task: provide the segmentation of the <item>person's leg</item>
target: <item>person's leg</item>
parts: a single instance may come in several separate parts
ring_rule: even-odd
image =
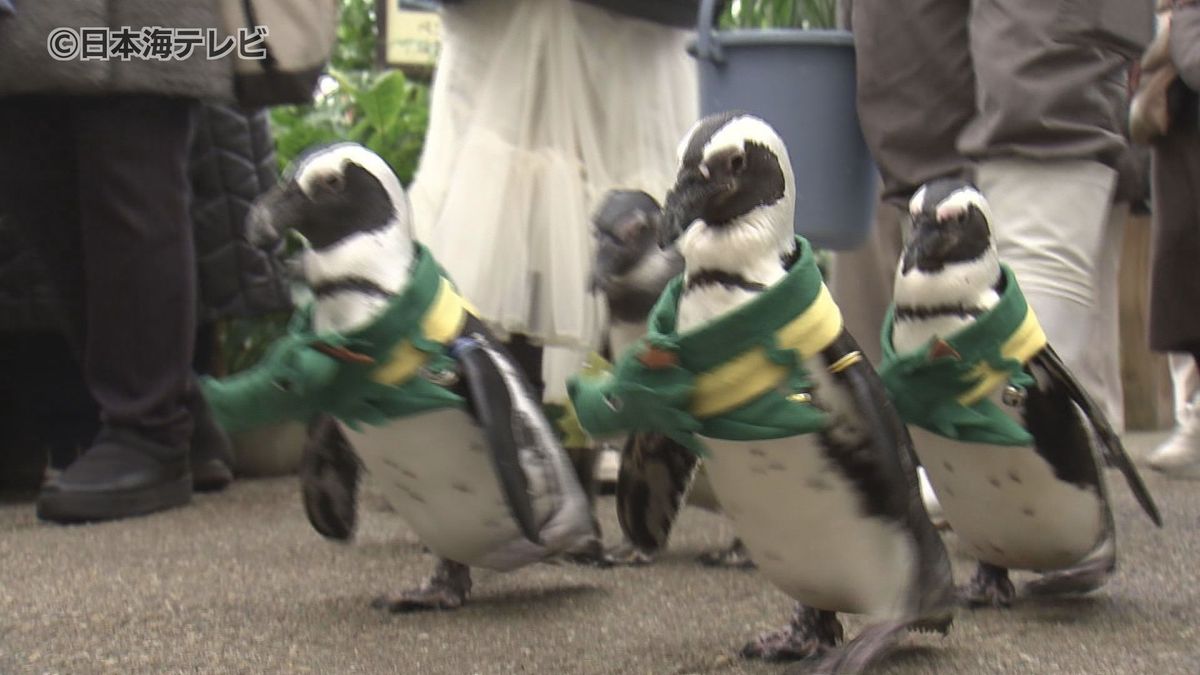
[[[185,100],[128,96],[73,101],[84,281],[83,363],[85,379],[101,410],[103,427],[94,446],[43,491],[38,504],[40,517],[60,521],[101,520],[141,514],[187,503],[192,492],[187,455],[193,425],[188,406],[193,384],[191,365],[195,333],[195,292],[193,243],[188,206],[190,190],[185,166],[195,104]]]
[[[1103,397],[1115,403],[1107,410],[1110,423],[1119,434],[1125,431],[1125,418],[1123,380],[1121,371],[1120,308],[1120,265],[1124,248],[1125,228],[1129,217],[1130,205],[1127,201],[1112,205],[1102,234],[1101,251],[1098,268],[1102,271],[1096,276],[1098,311],[1093,317],[1093,331],[1100,336],[1099,342],[1111,350],[1104,354],[1094,354],[1092,360],[1097,361],[1099,388]]]
[[[858,110],[864,137],[882,174],[885,200],[902,207],[921,184],[937,177],[970,174],[970,162],[956,150],[956,138],[975,113],[975,86],[969,49],[968,16],[970,3],[957,0],[856,0],[852,6],[852,30],[855,36]]]
[[[908,212],[882,201],[877,207],[871,233],[863,244],[855,250],[834,252],[828,283],[831,294],[839,306],[847,329],[857,340],[863,352],[873,364],[880,364],[881,344],[880,338],[884,316],[893,296],[893,285],[897,263],[903,249],[903,236]]]
[[[109,426],[134,428],[163,445],[185,446],[192,428],[184,400],[191,385],[196,319],[195,261],[189,211],[190,187],[186,166],[194,106],[193,102],[152,97],[122,97],[89,102],[81,112],[78,134],[81,218],[87,288],[87,337],[85,349],[85,375]]]
[[[5,221],[5,231],[17,239],[14,245],[33,251],[54,292],[62,331],[76,342],[81,334],[81,324],[77,321],[82,303],[82,284],[75,169],[70,113],[58,99],[30,97],[5,99],[0,105],[0,220]],[[10,386],[11,404],[6,403],[0,394],[0,405],[19,416],[20,423],[29,430],[30,443],[49,446],[52,466],[63,468],[79,454],[79,444],[88,444],[95,429],[85,430],[86,420],[77,425],[56,417],[71,407],[63,401],[76,399],[75,392],[46,389],[80,381],[77,364],[62,358],[71,352],[57,335],[45,333],[14,340],[8,347],[18,347],[18,352],[5,354],[0,363],[9,362],[3,381]],[[41,365],[36,359],[52,357],[58,359]],[[75,430],[87,438],[68,438]]]
[[[1172,377],[1176,398],[1179,404],[1176,410],[1176,422],[1173,434],[1148,455],[1147,462],[1150,467],[1176,478],[1200,479],[1200,391],[1196,387],[1196,374],[1200,368],[1200,345],[1188,352],[1172,353]]]
[[[1084,160],[1039,161],[1026,159],[1006,159],[981,162],[978,182],[992,209],[994,233],[1001,260],[1013,268],[1024,294],[1037,314],[1049,341],[1083,386],[1101,404],[1114,425],[1123,419],[1120,381],[1109,381],[1112,370],[1108,360],[1116,357],[1116,346],[1109,331],[1095,331],[1097,316],[1115,316],[1115,309],[1105,306],[1115,301],[1115,292],[1104,297],[1105,288],[1115,288],[1116,256],[1106,254],[1109,207],[1116,172],[1101,163]]]
[[[960,136],[959,148],[965,155],[978,159],[978,183],[993,210],[993,225],[1001,259],[1013,268],[1051,343],[1087,390],[1100,402],[1115,425],[1124,419],[1117,346],[1110,325],[1096,331],[1096,317],[1115,318],[1117,262],[1120,238],[1109,213],[1117,175],[1113,167],[1126,147],[1121,128],[1126,58],[1060,17],[1061,3],[1042,3],[1035,0],[980,0],[972,4],[971,45],[978,86],[978,113]]]
[[[531,341],[525,334],[511,334],[508,340],[504,342],[504,346],[512,356],[529,382],[536,400],[541,400],[545,389],[545,384],[543,378],[543,347]]]
[[[57,297],[64,332],[72,342],[79,342],[83,324],[76,318],[82,315],[83,295],[76,168],[72,114],[61,98],[31,97],[5,98],[0,105],[0,189],[0,217],[6,220],[23,245],[29,246],[37,255]]]
[[[1200,362],[1195,354],[1184,352],[1170,352],[1168,356],[1168,364],[1172,386],[1175,421],[1178,425],[1189,410],[1187,406],[1200,394]]]

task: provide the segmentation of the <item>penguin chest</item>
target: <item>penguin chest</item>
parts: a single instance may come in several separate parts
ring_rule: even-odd
[[[630,347],[646,333],[647,327],[646,322],[632,322],[611,320],[609,330],[609,344],[611,359],[614,362]]]
[[[712,455],[705,459],[705,467],[717,497],[764,575],[792,597],[805,604],[822,609],[901,617],[915,576],[916,551],[911,537],[902,526],[867,514],[856,485],[826,457],[815,434],[782,439],[746,442],[704,439]]]
[[[938,498],[946,518],[966,552],[980,560],[998,566],[1017,569],[1050,570],[1068,567],[1085,557],[1105,536],[1107,506],[1098,487],[1075,484],[1058,479],[1051,465],[1032,447],[1017,447],[960,442],[914,427],[911,431],[916,451]]]
[[[382,426],[365,428],[360,432],[342,427],[366,466],[375,487],[435,554],[468,565],[504,569],[537,560],[544,554],[524,538],[505,501],[483,431],[464,409],[445,409],[395,420]],[[553,487],[545,484],[542,473],[526,471],[537,520],[544,523],[556,509]]]

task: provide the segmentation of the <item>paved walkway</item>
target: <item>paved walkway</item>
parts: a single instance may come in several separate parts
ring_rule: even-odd
[[[742,663],[733,656],[736,647],[757,633],[785,622],[791,602],[754,573],[703,568],[691,562],[694,555],[726,542],[731,530],[721,518],[692,509],[685,512],[669,553],[652,567],[603,571],[573,566],[540,565],[507,575],[478,573],[473,602],[459,612],[403,616],[383,614],[367,606],[375,593],[419,582],[431,562],[401,523],[385,513],[369,512],[355,545],[343,546],[323,541],[305,521],[294,478],[239,482],[224,494],[200,497],[189,508],[124,522],[63,528],[36,522],[31,503],[0,504],[0,674],[181,673],[487,673],[585,674],[784,673],[784,666]],[[963,612],[947,638],[914,635],[876,673],[892,675],[928,673],[1200,674],[1200,483],[1171,482],[1146,472],[1168,524],[1156,531],[1136,509],[1126,489],[1114,480],[1122,566],[1115,580],[1095,596],[1046,603],[1022,598],[1013,610]],[[609,540],[618,538],[611,497],[601,501],[602,520]],[[1143,451],[1163,436],[1135,435],[1130,444]],[[961,581],[969,574],[970,562],[956,554],[956,573]],[[852,635],[861,623],[851,617],[846,628]]]

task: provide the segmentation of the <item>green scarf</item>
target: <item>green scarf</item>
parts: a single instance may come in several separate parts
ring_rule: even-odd
[[[720,318],[683,334],[676,330],[676,317],[684,280],[682,275],[671,281],[650,314],[648,334],[619,357],[612,373],[599,377],[575,377],[567,385],[581,426],[594,436],[630,431],[664,433],[702,456],[705,452],[696,434],[726,440],[760,440],[787,437],[822,430],[828,422],[825,413],[811,405],[810,382],[802,361],[826,348],[842,331],[842,317],[824,285],[807,241],[797,236],[800,256],[785,278],[748,303]]]
[[[328,413],[355,427],[362,424],[378,425],[388,420],[433,409],[463,405],[463,398],[429,380],[439,380],[439,374],[454,370],[454,362],[444,345],[459,334],[467,309],[428,250],[418,244],[411,278],[404,292],[391,299],[387,308],[374,322],[346,335],[313,332],[311,318],[312,304],[300,309],[289,323],[288,334],[276,342],[256,367],[221,380],[203,378],[201,386],[219,424],[227,430],[234,431],[289,420],[307,421],[316,413]]]
[[[1028,387],[1035,383],[1024,370],[1024,364],[1045,346],[1046,339],[1032,309],[1028,305],[1010,268],[1002,266],[1006,286],[997,305],[964,329],[943,339],[933,339],[916,351],[897,355],[892,342],[894,306],[888,309],[882,334],[883,357],[879,373],[901,416],[906,422],[946,437],[971,442],[1016,446],[1032,445],[1032,437],[1024,427],[1006,414],[987,397],[1000,386]]]

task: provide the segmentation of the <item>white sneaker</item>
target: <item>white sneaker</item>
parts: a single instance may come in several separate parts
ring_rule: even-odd
[[[1175,431],[1170,438],[1150,453],[1146,461],[1150,467],[1171,477],[1185,479],[1200,480],[1200,396],[1196,396],[1181,412]]]
[[[921,497],[931,523],[938,529],[946,529],[950,526],[945,518],[944,513],[932,486],[923,467],[918,467]]]

